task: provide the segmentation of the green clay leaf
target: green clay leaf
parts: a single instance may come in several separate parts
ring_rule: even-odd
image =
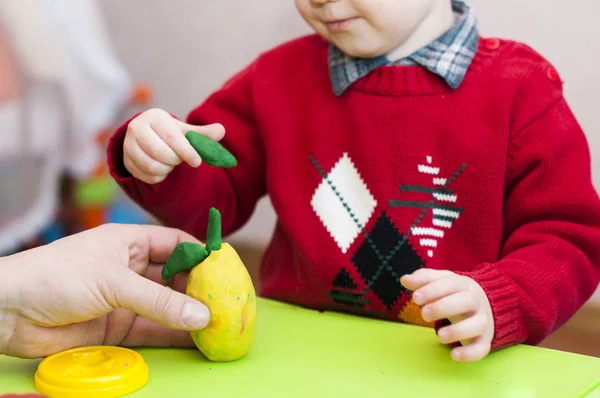
[[[193,131],[188,131],[185,136],[192,146],[200,156],[204,162],[212,166],[226,168],[231,168],[237,166],[237,161],[235,157],[218,142],[211,140],[211,139]]]
[[[203,261],[209,256],[209,254],[205,247],[196,243],[188,242],[182,242],[176,246],[162,269],[162,276],[163,280],[167,280],[179,272],[190,270]]]
[[[219,211],[215,208],[211,208],[209,211],[209,216],[207,236],[206,247],[209,253],[213,251],[220,250],[222,242],[221,225],[221,215]]]

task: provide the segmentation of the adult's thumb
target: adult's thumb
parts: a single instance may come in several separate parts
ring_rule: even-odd
[[[184,294],[163,286],[135,273],[131,273],[127,281],[123,280],[118,291],[116,299],[119,307],[136,313],[144,317],[155,321],[173,329],[184,330],[197,330],[202,329],[208,325],[210,318],[209,310],[204,304]]]
[[[177,121],[180,127],[183,134],[187,133],[189,131],[193,131],[203,135],[209,138],[214,141],[218,141],[222,140],[225,134],[225,129],[223,125],[218,123],[200,126],[194,125],[189,124],[181,121]]]

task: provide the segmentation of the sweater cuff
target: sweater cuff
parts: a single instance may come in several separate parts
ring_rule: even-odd
[[[519,308],[519,303],[514,292],[513,283],[511,279],[498,270],[497,267],[491,264],[484,264],[473,271],[469,272],[457,272],[457,273],[471,278],[481,286],[488,298],[492,311],[494,323],[494,337],[491,346],[492,351],[521,343],[526,340],[526,332]]]
[[[124,154],[123,146],[125,137],[129,123],[140,114],[138,113],[122,124],[110,138],[107,147],[107,161],[110,175],[120,184],[133,182],[134,178],[125,167],[123,158]]]

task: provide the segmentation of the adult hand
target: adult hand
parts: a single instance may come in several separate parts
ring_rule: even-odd
[[[161,279],[161,263],[165,262],[176,245],[183,241],[198,241],[192,237],[178,230],[155,226],[117,225],[106,225],[65,238],[48,245],[0,259],[0,353],[23,358],[39,358],[73,347],[88,345],[159,346],[194,346],[188,331],[202,329],[208,324],[210,315],[205,305],[182,293],[186,285],[185,275],[178,275],[172,279],[170,289]]]

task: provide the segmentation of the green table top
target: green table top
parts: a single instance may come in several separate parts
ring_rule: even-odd
[[[195,349],[137,349],[147,362],[150,372],[150,382],[130,397],[286,397],[370,397],[374,396],[449,397],[567,397],[596,396],[594,391],[600,384],[600,359],[528,346],[518,346],[499,351],[476,363],[457,363],[451,360],[448,348],[439,343],[432,329],[335,313],[321,313],[259,298],[256,340],[251,352],[241,360],[229,363],[210,363]],[[0,394],[34,392],[33,376],[39,361],[0,357]]]

